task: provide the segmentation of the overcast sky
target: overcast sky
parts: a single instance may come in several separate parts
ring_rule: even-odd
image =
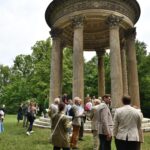
[[[45,11],[48,5],[51,1],[52,0],[0,0],[0,64],[12,66],[10,65],[13,65],[13,61],[17,55],[22,54],[31,54],[31,48],[35,43],[35,42],[40,40],[44,40],[49,37],[49,30],[50,30],[45,21],[45,16],[44,18]],[[144,41],[148,46],[148,51],[150,51],[150,31],[149,27],[150,23],[150,1],[146,0],[137,0],[139,3],[141,7],[141,15],[140,19],[136,25],[137,29],[137,39],[141,41]],[[87,59],[91,58],[92,54],[86,53],[85,55],[86,59]]]

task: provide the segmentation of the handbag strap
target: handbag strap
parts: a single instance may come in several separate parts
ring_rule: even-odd
[[[61,115],[53,131],[51,134],[51,137],[53,135],[60,121],[64,115]]]

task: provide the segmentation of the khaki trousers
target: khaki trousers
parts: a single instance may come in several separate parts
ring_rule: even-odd
[[[99,148],[99,140],[98,131],[96,130],[92,130],[93,138],[93,150],[98,150]]]

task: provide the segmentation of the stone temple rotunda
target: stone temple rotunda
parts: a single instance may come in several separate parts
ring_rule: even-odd
[[[132,99],[132,104],[140,107],[139,89],[137,68],[136,55],[135,45],[136,31],[135,25],[139,18],[140,14],[140,6],[136,0],[53,0],[48,7],[45,14],[46,21],[48,25],[51,29],[50,33],[52,38],[52,49],[50,89],[50,102],[56,97],[63,94],[61,94],[62,88],[62,60],[63,58],[62,53],[64,47],[69,47],[73,48],[73,97],[78,96],[84,99],[84,70],[83,55],[83,51],[96,51],[98,58],[98,78],[99,96],[105,95],[105,87],[104,64],[104,56],[106,49],[110,49],[111,86],[112,106],[114,109],[122,105],[120,100],[123,95],[130,95]]]

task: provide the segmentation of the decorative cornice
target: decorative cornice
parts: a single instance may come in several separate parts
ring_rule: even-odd
[[[123,19],[123,17],[116,16],[114,15],[110,15],[110,17],[109,15],[106,21],[106,22],[110,27],[119,26],[120,22],[121,23]]]
[[[56,28],[52,28],[50,32],[51,37],[54,38],[60,37],[62,34],[62,29]]]
[[[85,21],[85,17],[81,15],[77,16],[75,16],[71,18],[72,24],[74,28],[79,28],[83,27],[84,21]]]
[[[99,0],[101,1],[95,0],[53,0],[48,7],[45,13],[45,16],[47,24],[51,27],[52,27],[55,22],[60,18],[66,15],[79,11],[95,9],[100,9],[104,10],[117,12],[123,15],[128,17],[133,23],[134,24],[138,21],[140,14],[141,11],[138,2],[135,0],[112,0],[114,1],[106,0]]]

